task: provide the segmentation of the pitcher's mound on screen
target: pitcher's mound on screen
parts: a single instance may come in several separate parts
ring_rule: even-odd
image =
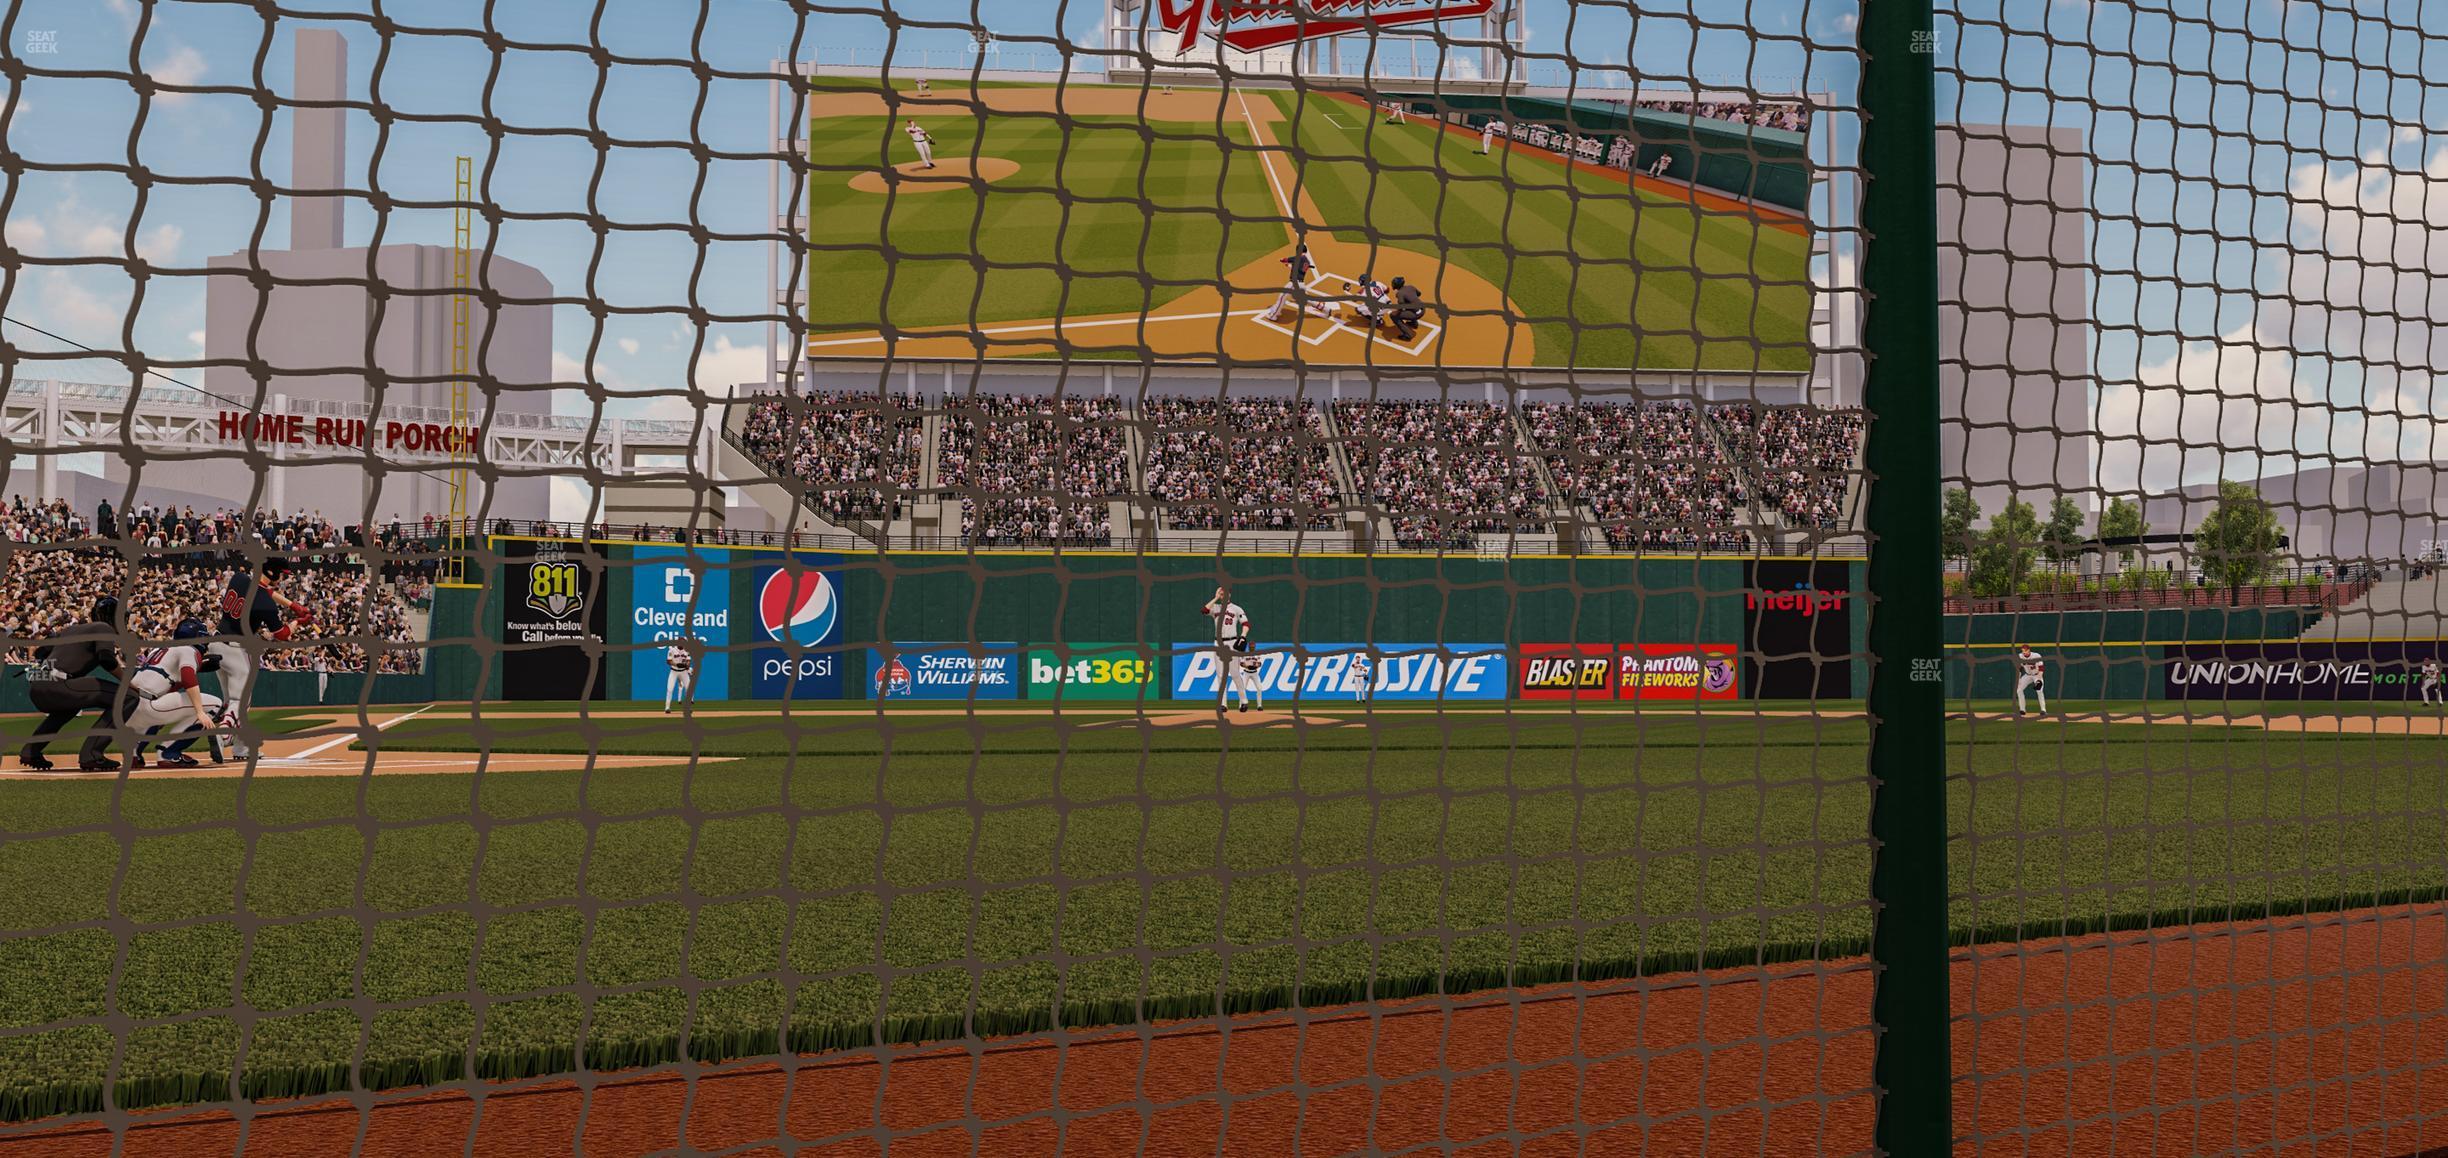
[[[901,195],[947,192],[971,187],[976,182],[996,182],[1019,172],[1019,163],[999,157],[943,158],[930,168],[914,161],[894,165],[889,175],[882,171],[860,173],[849,178],[848,187],[859,192],[882,195],[889,191]]]
[[[1290,711],[1256,710],[1245,712],[1234,709],[1219,712],[1211,708],[1166,712],[1150,712],[1143,719],[1148,726],[1173,728],[1226,726],[1233,727],[1268,726],[1277,727],[1304,724],[1312,726],[1339,726],[1346,721],[1332,716],[1308,715]],[[1125,720],[1097,726],[1128,726],[1133,722]]]

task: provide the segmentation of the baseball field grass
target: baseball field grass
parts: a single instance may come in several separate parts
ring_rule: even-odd
[[[1097,1024],[1861,953],[1870,929],[1864,723],[1858,719],[1691,714],[1524,717],[1427,713],[1366,728],[1113,730],[1064,719],[767,715],[677,742],[737,760],[591,772],[169,781],[9,782],[0,798],[0,973],[0,1107],[11,1119],[96,1107],[108,1082],[125,1106],[227,1097],[309,1093],[361,1082],[375,1087],[658,1061]],[[2448,740],[2263,733],[2239,727],[1959,721],[1927,772],[1951,779],[1956,937],[1990,940],[2441,895],[2437,850],[2448,836]],[[465,722],[415,720],[384,736],[403,743],[474,742]],[[616,720],[499,720],[484,726],[599,732],[611,750]],[[622,747],[666,751],[682,733],[655,715]]]
[[[851,180],[914,158],[900,121],[875,115],[820,116],[809,123],[810,328],[816,335],[1145,313],[1287,246],[1284,212],[1239,101],[1274,110],[1275,161],[1285,197],[1305,197],[1321,219],[1310,223],[1356,244],[1386,247],[1372,273],[1382,280],[1406,275],[1433,291],[1437,262],[1451,263],[1498,286],[1533,327],[1535,365],[1781,371],[1808,369],[1809,236],[1647,187],[1568,167],[1538,148],[1478,155],[1475,141],[1426,123],[1377,126],[1365,110],[1321,96],[1262,92],[1226,99],[1216,119],[1149,121],[1117,116],[910,108],[934,139],[937,159],[1002,158],[1019,168],[997,182],[891,195],[852,188]]]
[[[1362,109],[1316,96],[1269,94],[1285,118],[1276,135],[1296,149],[1300,185],[1330,223],[1350,223],[1390,246],[1438,256],[1496,283],[1534,323],[1537,361],[1541,365],[1789,371],[1808,369],[1809,238],[1652,189],[1566,166],[1542,150],[1529,147],[1480,155],[1476,139],[1441,131],[1432,124],[1384,125]],[[1376,275],[1387,280],[1405,272],[1397,254]]]
[[[984,118],[924,117],[940,160],[985,155],[1018,163],[1017,176],[980,188],[888,197],[851,189],[851,175],[911,159],[909,143],[893,120],[873,117],[822,117],[809,125],[810,157],[819,167],[810,184],[810,326],[816,332],[907,327],[1143,312],[1283,246],[1285,231],[1254,154],[1218,150],[1215,133],[1243,147],[1251,143],[1245,128],[1198,126],[1165,125],[1157,136],[1144,121],[1083,116],[1067,121],[1016,114]]]

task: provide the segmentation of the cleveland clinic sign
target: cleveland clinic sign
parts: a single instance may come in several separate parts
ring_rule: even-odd
[[[1490,12],[1496,0],[1283,0],[1253,3],[1248,0],[1153,0],[1152,9],[1162,31],[1179,36],[1178,53],[1189,53],[1203,32],[1242,52],[1254,52],[1308,39],[1336,36],[1361,31],[1477,17]]]

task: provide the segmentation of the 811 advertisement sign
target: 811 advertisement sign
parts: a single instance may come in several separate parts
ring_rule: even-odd
[[[758,643],[751,656],[753,670],[752,695],[759,699],[841,699],[843,692],[841,647],[842,630],[838,573],[808,563],[797,569],[775,566],[757,567],[751,578]]]

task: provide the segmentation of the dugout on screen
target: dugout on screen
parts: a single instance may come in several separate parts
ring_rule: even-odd
[[[1841,562],[1798,560],[1756,560],[1746,564],[1744,664],[1744,685],[1756,699],[1851,699],[1851,618],[1856,597],[1849,589],[1849,566]]]

